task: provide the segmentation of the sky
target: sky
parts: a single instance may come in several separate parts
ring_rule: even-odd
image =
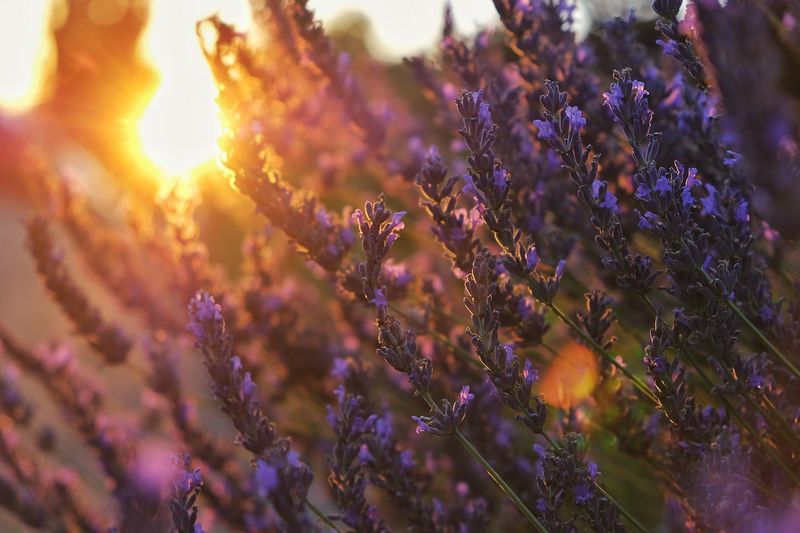
[[[35,104],[42,75],[48,67],[52,45],[47,30],[52,3],[59,0],[0,0],[0,107],[21,112]],[[374,27],[370,47],[374,54],[387,59],[398,59],[403,56],[419,52],[434,43],[441,26],[445,0],[411,0],[393,1],[371,0],[311,0],[310,5],[324,23],[328,23],[345,13],[355,11],[365,14]],[[153,14],[149,36],[153,40],[142,44],[149,50],[166,46],[173,57],[189,58],[191,64],[199,59],[194,38],[194,21],[217,11],[223,19],[246,27],[248,19],[248,0],[152,0]],[[453,4],[454,15],[459,28],[466,33],[474,32],[478,27],[496,24],[497,17],[491,0],[456,0]],[[107,19],[112,20],[130,0],[89,0],[89,9],[95,12],[99,20]],[[167,67],[168,59],[157,52],[154,56],[155,62]]]

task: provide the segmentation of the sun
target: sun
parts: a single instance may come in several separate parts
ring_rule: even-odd
[[[216,91],[213,79],[196,38],[195,25],[197,21],[214,13],[219,13],[224,20],[232,22],[238,27],[246,27],[250,20],[247,0],[157,0],[151,3],[150,21],[143,37],[143,51],[158,71],[160,79],[158,88],[138,123],[138,136],[144,156],[168,175],[184,175],[217,155],[217,139],[222,131],[215,101]]]

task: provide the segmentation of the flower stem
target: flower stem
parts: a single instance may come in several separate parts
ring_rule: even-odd
[[[745,393],[740,394],[750,406],[763,417],[765,421],[772,430],[781,435],[790,442],[792,446],[796,451],[800,451],[800,444],[797,437],[791,430],[778,412],[770,410],[769,412],[757,401]]]
[[[553,303],[550,303],[546,305],[567,325],[577,334],[599,355],[607,360],[624,375],[631,380],[635,387],[651,401],[657,405],[657,400],[645,383],[641,379],[634,375],[593,339],[587,334]]]
[[[318,508],[306,497],[305,503],[308,508],[319,518],[319,520],[326,524],[330,528],[338,533],[341,533],[341,530],[337,528],[337,526]]]
[[[789,360],[788,356],[773,343],[745,314],[734,302],[720,294],[714,286],[713,281],[707,272],[701,269],[698,269],[702,274],[710,289],[716,293],[718,298],[726,304],[752,332],[766,348],[776,356],[790,371],[796,378],[800,379],[800,370]]]
[[[751,424],[745,420],[735,407],[731,403],[728,398],[723,395],[719,395],[720,400],[725,405],[726,409],[753,438],[758,445],[772,458],[795,484],[800,484],[797,476],[790,467],[785,464],[772,447],[768,445]],[[692,356],[688,351],[684,350],[684,354],[703,380],[710,385],[713,385],[710,379],[697,361]]]
[[[648,531],[637,519],[615,500],[599,483],[595,482],[595,488],[612,503],[614,504],[617,509],[621,512],[634,527],[643,533],[648,533]]]
[[[489,475],[523,515],[540,533],[547,533],[547,529],[543,525],[515,492],[502,477],[488,462],[475,447],[468,438],[463,435],[458,428],[454,433],[455,438],[465,449],[486,471]],[[438,407],[431,397],[429,393],[426,392],[421,394],[422,397],[432,410],[438,410]]]

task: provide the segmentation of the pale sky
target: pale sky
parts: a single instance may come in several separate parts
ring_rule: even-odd
[[[0,0],[0,106],[10,110],[22,111],[34,104],[42,70],[52,46],[46,32],[48,18],[53,0]],[[372,23],[374,40],[369,44],[375,54],[386,59],[398,59],[403,56],[419,52],[434,43],[441,28],[445,0],[311,0],[310,4],[320,19],[327,23],[348,11],[357,11],[365,14]],[[162,46],[166,43],[175,49],[171,56],[186,56],[181,52],[185,47],[197,47],[194,37],[194,21],[218,11],[224,20],[246,25],[248,17],[248,0],[153,0],[153,35],[156,39],[155,46]],[[498,20],[491,0],[454,0],[453,4],[454,16],[459,28],[466,33],[471,33],[481,26],[494,25]],[[113,19],[120,8],[132,0],[90,0],[89,10],[94,9],[99,19],[106,17]]]

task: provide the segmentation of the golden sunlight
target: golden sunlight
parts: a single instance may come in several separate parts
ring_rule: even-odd
[[[28,0],[22,10],[16,2],[0,2],[0,63],[3,67],[0,77],[0,107],[8,111],[23,112],[37,104],[41,96],[43,81],[53,67],[52,38],[49,32],[50,12],[51,5],[49,0]]]
[[[598,366],[594,353],[583,345],[573,341],[560,348],[558,355],[542,376],[540,384],[540,391],[547,399],[548,403],[561,408],[566,408],[577,405],[591,394],[598,380]]]
[[[216,156],[217,151],[217,139],[221,131],[215,100],[216,92],[212,77],[195,36],[195,25],[198,20],[218,12],[222,19],[242,28],[249,24],[250,18],[247,0],[157,0],[152,3],[151,19],[143,37],[144,52],[159,72],[159,85],[153,98],[140,120],[138,131],[144,155],[168,174],[184,174]]]

